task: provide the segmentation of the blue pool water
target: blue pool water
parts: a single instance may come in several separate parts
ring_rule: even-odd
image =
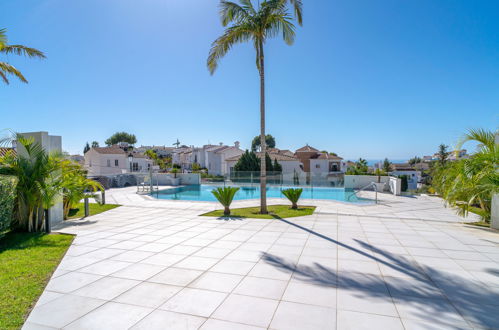
[[[158,199],[173,200],[208,201],[217,201],[211,191],[219,186],[212,185],[193,185],[161,190],[150,195]],[[312,188],[303,188],[301,199],[313,199],[332,200],[345,201],[355,203],[369,203],[373,201],[367,199],[359,198],[350,190],[346,190],[342,188],[316,187]],[[241,186],[233,200],[260,199],[260,190],[259,186]],[[267,186],[267,198],[285,198],[281,191],[282,190],[290,187],[278,186]]]

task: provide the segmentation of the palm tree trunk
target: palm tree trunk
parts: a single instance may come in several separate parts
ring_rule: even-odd
[[[225,206],[224,209],[224,215],[226,216],[230,216],[230,208],[227,206]]]
[[[266,152],[265,129],[265,85],[264,64],[264,60],[263,43],[260,39],[259,44],[259,48],[258,52],[260,68],[259,72],[260,74],[260,131],[261,153],[260,179],[261,203],[261,208],[260,212],[263,214],[267,214],[266,187],[266,157],[265,159]]]

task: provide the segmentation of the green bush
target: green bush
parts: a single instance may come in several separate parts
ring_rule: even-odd
[[[212,189],[212,193],[217,199],[224,207],[224,215],[229,217],[230,213],[230,206],[232,202],[235,195],[239,189],[238,187],[219,187],[213,190]]]
[[[13,177],[5,176],[0,176],[0,237],[4,235],[2,234],[9,229],[11,223],[13,210],[14,206],[16,181]]]
[[[303,189],[299,188],[291,188],[283,190],[282,189],[282,194],[285,195],[292,204],[292,209],[297,209],[298,207],[297,203],[303,191]]]
[[[401,190],[402,192],[406,192],[408,188],[408,176],[406,175],[402,175],[398,177],[401,179]]]

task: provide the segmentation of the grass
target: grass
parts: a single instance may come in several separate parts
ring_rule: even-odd
[[[269,214],[260,214],[260,207],[240,208],[231,209],[231,213],[230,217],[239,218],[253,218],[264,219],[287,218],[296,217],[309,215],[313,214],[316,207],[314,206],[300,206],[295,210],[291,209],[289,205],[269,205],[268,208]],[[203,216],[218,217],[224,217],[223,210],[215,210],[201,215]]]
[[[464,224],[480,227],[490,228],[490,223],[484,222],[485,221],[482,221],[478,222],[467,222]]]
[[[122,205],[114,204],[106,204],[102,205],[97,203],[89,203],[89,210],[90,216],[98,214],[115,208],[120,206]],[[77,208],[69,210],[69,214],[68,219],[76,219],[84,217],[84,203],[79,203]]]
[[[0,329],[19,329],[30,311],[43,291],[48,281],[73,240],[73,235],[30,233],[11,233],[5,235],[0,241]]]
[[[480,216],[482,220],[478,222],[468,222],[464,224],[482,227],[490,228],[490,223],[483,220],[486,215],[486,213],[480,208],[479,208],[471,206],[469,208],[469,212],[472,213],[476,214]]]

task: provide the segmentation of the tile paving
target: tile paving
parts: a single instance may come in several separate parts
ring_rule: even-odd
[[[78,235],[24,325],[24,329],[398,329],[480,329],[499,328],[499,233],[460,224],[461,219],[435,199],[381,196],[382,204],[368,207],[332,202],[317,201],[318,211],[311,216],[281,220],[247,219],[216,219],[198,215],[217,207],[214,203],[156,201],[134,195],[131,189],[109,191],[107,202],[121,202],[124,206],[86,219],[66,222],[58,231]],[[235,206],[257,203],[245,201]]]

